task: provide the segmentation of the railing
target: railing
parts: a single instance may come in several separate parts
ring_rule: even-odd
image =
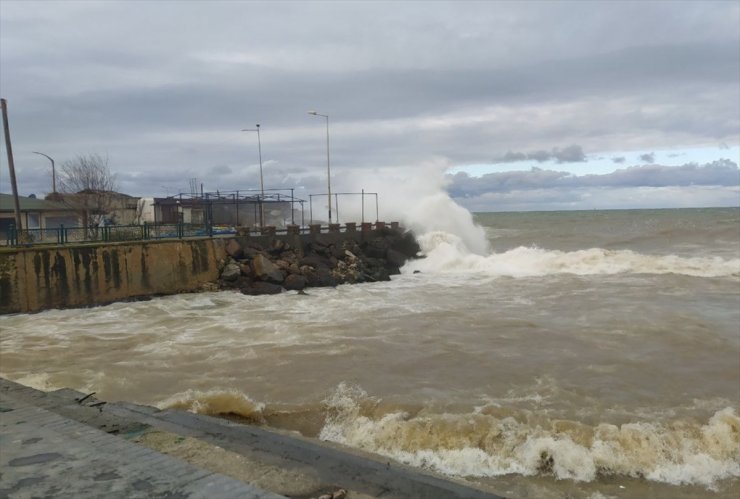
[[[371,231],[387,227],[386,222],[364,223],[359,224],[347,222],[346,224],[333,224],[327,225],[313,224],[306,226],[292,225],[282,228],[272,226],[258,227],[234,227],[179,223],[163,224],[153,224],[145,223],[141,225],[90,227],[66,227],[62,225],[57,228],[16,230],[11,224],[7,234],[6,246],[59,245],[92,242],[113,242],[170,239],[178,239],[196,237],[240,236],[245,237],[267,235],[289,235]],[[391,222],[390,228],[398,230],[399,226],[398,222]]]
[[[57,228],[17,230],[14,226],[10,226],[7,235],[6,245],[13,246],[47,244],[62,244],[92,242],[108,242],[182,238],[187,237],[210,237],[215,233],[221,232],[223,228],[210,226],[187,224],[151,224],[145,223],[141,225],[86,227],[66,227],[62,225]],[[236,230],[231,230],[232,235]]]

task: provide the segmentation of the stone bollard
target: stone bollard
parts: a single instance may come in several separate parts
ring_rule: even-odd
[[[322,233],[321,232],[321,225],[319,224],[310,224],[309,226],[309,230],[310,234],[314,235]]]
[[[329,229],[327,230],[331,233],[339,233],[340,231],[340,224],[336,223],[332,223],[334,224],[329,224]]]
[[[397,231],[398,231],[400,227],[399,222],[391,222],[391,229]]]
[[[345,224],[346,230],[346,232],[356,232],[356,223],[352,222],[348,222]]]
[[[377,221],[375,225],[376,230],[380,230],[385,229],[385,222],[383,222]]]
[[[261,228],[261,234],[263,235],[274,236],[276,233],[276,227],[274,226],[265,226]]]
[[[286,228],[286,231],[288,235],[298,235],[300,232],[300,226],[292,224],[288,224]]]
[[[367,222],[363,222],[361,225],[361,231],[364,232],[370,232],[372,229],[372,223]]]

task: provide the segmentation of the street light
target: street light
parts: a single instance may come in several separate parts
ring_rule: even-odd
[[[264,227],[264,191],[263,172],[261,152],[260,124],[256,124],[256,129],[242,129],[242,131],[250,131],[257,132],[258,140],[259,161],[260,169],[260,178],[261,198],[262,202],[260,204],[260,227]]]
[[[55,167],[55,163],[54,159],[47,155],[43,153],[39,152],[32,152],[35,154],[41,155],[45,157],[50,160],[52,168],[52,179],[53,193],[56,194],[56,184]]]
[[[320,116],[326,118],[326,131],[327,153],[327,175],[328,197],[328,212],[329,224],[333,223],[332,222],[331,193],[330,170],[330,159],[329,136],[329,115],[321,114],[315,111],[309,111],[308,114],[316,116]]]

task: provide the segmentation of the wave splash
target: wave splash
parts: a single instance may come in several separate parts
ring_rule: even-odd
[[[368,395],[360,389],[343,384],[325,402],[327,409],[326,422],[318,438],[389,456],[406,464],[456,476],[491,477],[509,474],[533,475],[542,474],[579,481],[592,481],[602,475],[622,475],[678,485],[697,484],[712,489],[719,480],[740,476],[740,419],[731,407],[716,412],[704,425],[678,420],[669,424],[647,423],[585,425],[574,421],[553,420],[543,424],[533,424],[512,416],[503,416],[496,407],[485,407],[468,414],[433,414],[393,412],[376,417],[367,414]]]
[[[256,402],[240,391],[233,389],[227,390],[210,390],[206,391],[192,390],[176,394],[156,405],[160,409],[178,409],[211,416],[235,416],[248,422],[260,424],[264,422],[263,414],[264,404]]]
[[[418,241],[426,258],[409,262],[404,268],[404,272],[420,271],[426,273],[475,273],[488,276],[530,277],[566,273],[580,275],[631,273],[662,274],[672,273],[700,277],[719,277],[740,275],[740,259],[725,259],[718,257],[697,257],[689,258],[672,255],[647,255],[628,250],[611,250],[596,248],[573,251],[548,250],[535,247],[520,247],[501,253],[494,253],[483,256],[470,251],[463,240],[454,234],[440,231],[432,231],[419,236]]]
[[[546,475],[588,483],[606,476],[625,476],[676,485],[700,485],[714,491],[721,480],[740,478],[740,418],[731,406],[717,411],[703,423],[690,420],[587,425],[576,421],[549,419],[540,415],[488,405],[467,413],[440,413],[424,407],[390,408],[358,387],[342,383],[322,404],[295,408],[289,411],[267,407],[236,390],[189,391],[178,394],[159,404],[159,408],[174,408],[221,417],[236,417],[242,422],[268,425],[301,431],[307,435],[386,456],[408,465],[429,469],[452,476],[485,478],[513,474],[527,476]],[[316,421],[308,427],[303,425],[308,412]]]

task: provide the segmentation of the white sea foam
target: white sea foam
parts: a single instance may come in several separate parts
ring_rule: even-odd
[[[719,411],[704,425],[688,421],[675,421],[667,424],[645,422],[620,425],[600,424],[594,427],[567,421],[552,421],[546,425],[530,423],[510,417],[501,418],[478,411],[466,414],[419,414],[412,416],[403,412],[393,412],[374,418],[371,411],[364,411],[362,407],[372,401],[361,389],[343,384],[325,402],[327,409],[326,421],[319,438],[360,448],[388,456],[410,465],[427,468],[451,475],[462,476],[491,477],[514,473],[528,476],[542,474],[579,481],[593,481],[600,475],[622,475],[673,484],[697,484],[711,489],[722,479],[740,477],[740,420],[731,407]]]
[[[419,237],[419,243],[426,258],[409,262],[404,268],[405,272],[421,271],[425,273],[473,273],[489,276],[505,276],[522,277],[569,273],[579,275],[632,273],[661,274],[671,273],[702,277],[715,277],[740,275],[740,259],[725,259],[718,257],[696,257],[690,258],[673,255],[647,255],[628,250],[610,250],[595,248],[573,251],[550,250],[533,247],[520,247],[501,253],[494,253],[484,256],[470,252],[462,239],[453,234],[434,230]]]

